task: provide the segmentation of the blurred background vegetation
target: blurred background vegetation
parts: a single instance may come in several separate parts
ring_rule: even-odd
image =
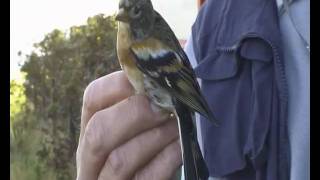
[[[30,180],[75,179],[76,172],[75,165],[75,154],[78,141],[80,118],[82,102],[82,97],[85,87],[93,80],[112,72],[120,69],[117,59],[115,49],[117,26],[113,16],[106,16],[101,14],[88,18],[86,25],[70,27],[66,32],[57,29],[46,35],[42,41],[34,44],[35,50],[24,56],[25,61],[21,68],[23,76],[22,80],[11,80],[10,85],[10,175],[12,180]]]
[[[76,178],[75,152],[77,147],[80,127],[80,119],[83,93],[86,86],[93,80],[120,69],[116,54],[116,40],[117,24],[114,19],[114,16],[106,16],[100,14],[88,19],[85,25],[71,27],[66,32],[56,29],[46,35],[41,42],[34,44],[35,49],[31,52],[23,57],[25,60],[21,68],[22,78],[10,81],[10,180],[68,180]],[[181,174],[179,170],[177,177]]]

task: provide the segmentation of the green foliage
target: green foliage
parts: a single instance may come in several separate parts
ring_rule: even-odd
[[[25,89],[23,85],[23,82],[15,80],[11,80],[10,83],[10,123],[12,123],[11,121],[15,120],[12,118],[17,115],[22,110],[24,103],[25,105],[26,99],[25,95],[24,93]]]
[[[87,25],[75,26],[71,27],[67,32],[63,32],[57,29],[46,35],[44,39],[40,42],[35,44],[35,50],[25,57],[26,60],[21,69],[25,74],[25,81],[23,85],[12,82],[10,89],[10,107],[13,107],[10,113],[12,132],[15,132],[10,141],[11,159],[11,179],[15,180],[22,179],[28,180],[47,179],[75,179],[75,154],[79,133],[79,129],[82,101],[82,97],[85,87],[93,80],[119,69],[115,48],[116,38],[116,23],[113,16],[106,17],[101,14],[87,19]]]

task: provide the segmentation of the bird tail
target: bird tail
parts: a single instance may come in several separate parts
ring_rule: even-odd
[[[197,139],[196,130],[192,120],[193,114],[190,110],[181,103],[175,103],[176,111],[175,113],[178,121],[179,127],[180,139],[182,151],[182,157],[183,161],[184,171],[185,180],[207,180],[209,176],[209,173],[205,162],[202,156],[200,148]]]

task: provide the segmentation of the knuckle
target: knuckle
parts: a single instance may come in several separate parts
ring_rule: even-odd
[[[97,80],[95,80],[91,82],[86,88],[84,92],[83,99],[83,108],[90,112],[95,112],[98,106],[97,102],[93,100],[95,99],[93,98],[95,93],[95,90],[97,86]]]
[[[98,112],[93,115],[93,116],[86,127],[84,134],[84,139],[86,144],[85,146],[89,147],[95,154],[100,152],[102,150],[103,144],[103,139],[104,135],[101,127],[100,122],[98,119],[100,115],[99,115],[100,113]]]
[[[106,165],[109,170],[110,168],[111,173],[115,176],[121,177],[120,176],[124,174],[125,174],[126,168],[126,164],[127,159],[125,153],[118,149],[114,149],[110,154],[106,162]]]

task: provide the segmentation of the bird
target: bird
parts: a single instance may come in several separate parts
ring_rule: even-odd
[[[114,20],[118,21],[117,44],[117,55],[121,68],[125,73],[129,81],[135,90],[135,94],[142,94],[147,96],[154,105],[162,109],[175,115],[178,122],[179,133],[184,171],[185,180],[206,180],[209,176],[209,172],[201,152],[197,139],[196,128],[194,123],[195,113],[196,112],[202,115],[214,125],[218,127],[219,124],[202,94],[194,72],[188,58],[171,28],[165,20],[153,7],[151,0],[120,0],[118,12]]]

